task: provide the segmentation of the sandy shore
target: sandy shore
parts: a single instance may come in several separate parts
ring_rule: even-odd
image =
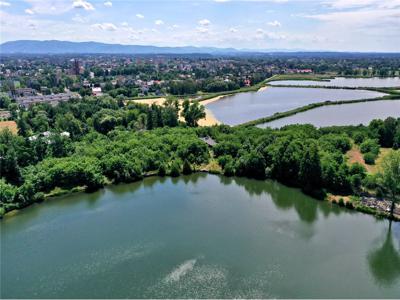
[[[210,126],[222,124],[221,123],[218,119],[217,120],[213,113],[209,109],[205,108],[206,117],[202,119],[200,119],[198,123],[200,127],[201,126]]]
[[[260,88],[259,87],[258,92],[260,92],[265,90],[269,87],[268,86],[264,86]]]
[[[222,124],[215,117],[211,111],[206,108],[205,109],[206,117],[198,121],[199,126],[211,126],[219,124]],[[166,98],[149,98],[151,99],[146,99],[130,100],[133,102],[151,105],[154,104],[162,106],[166,100]],[[218,100],[224,96],[219,96],[200,102],[200,104],[204,105]],[[181,111],[180,109],[179,114],[179,120],[184,122],[184,118],[180,115]]]
[[[217,101],[225,97],[230,96],[228,95],[219,95],[221,96],[217,96],[203,101],[200,101],[201,104],[205,106],[209,104]]]
[[[152,105],[152,104],[161,105],[165,102],[166,98],[162,98],[164,97],[160,98],[152,98],[146,99],[130,100],[130,102],[132,102],[136,103]]]

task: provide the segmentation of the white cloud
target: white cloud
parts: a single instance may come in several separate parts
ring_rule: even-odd
[[[169,30],[174,30],[179,28],[179,25],[175,24],[173,24],[173,25],[168,27]]]
[[[94,6],[90,3],[84,0],[75,0],[72,5],[74,8],[88,10],[94,10]]]
[[[270,26],[275,27],[281,27],[281,23],[279,21],[276,20],[274,21],[266,23]]]
[[[199,20],[198,23],[199,25],[204,26],[209,26],[211,23],[212,22],[207,19],[201,19],[203,20]]]
[[[116,31],[118,28],[114,24],[110,23],[96,23],[98,24],[93,24],[92,27],[94,28],[103,30],[108,31]]]
[[[204,33],[202,34],[207,33],[209,32],[209,29],[204,27],[199,26],[199,27],[196,28],[196,30],[200,33]]]
[[[72,9],[71,2],[70,0],[26,0],[24,1],[31,5],[30,10],[32,11],[36,14],[51,15],[59,15],[64,13]]]
[[[238,29],[237,29],[233,27],[231,27],[230,29],[229,27],[229,31],[232,33],[234,33],[238,32]]]
[[[126,22],[122,22],[121,25],[122,26],[124,27],[128,27],[130,25]]]
[[[144,17],[144,15],[140,14],[136,14],[136,17],[140,19],[143,19]]]
[[[72,22],[73,21],[77,23],[87,23],[88,21],[88,19],[78,14],[77,14],[72,18]]]
[[[164,24],[165,23],[161,20],[157,20],[153,23],[158,26],[159,26]]]
[[[214,2],[222,3],[231,1],[229,0],[214,0]]]
[[[34,13],[35,12],[31,9],[25,9],[25,13],[30,14],[28,15],[33,15]]]
[[[327,0],[326,3],[329,7],[336,9],[341,9],[362,8],[370,7],[383,8],[393,8],[400,7],[400,0]]]
[[[7,7],[11,5],[9,2],[4,1],[0,1],[0,7]]]
[[[272,32],[267,32],[260,28],[259,27],[256,31],[255,39],[264,39],[279,40],[283,40],[287,38],[286,35]]]
[[[112,7],[112,5],[113,5],[111,1],[106,1],[108,2],[104,2],[104,6],[108,7]]]

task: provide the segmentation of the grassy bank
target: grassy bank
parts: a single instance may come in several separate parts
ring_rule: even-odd
[[[334,75],[310,74],[281,74],[279,75],[275,75],[271,77],[266,80],[266,83],[273,81],[284,81],[289,80],[308,81],[328,81],[329,79],[333,79],[338,76]]]

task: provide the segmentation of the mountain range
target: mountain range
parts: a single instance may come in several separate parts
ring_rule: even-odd
[[[36,40],[18,40],[14,41],[10,41],[0,44],[0,54],[139,54],[178,54],[182,55],[187,54],[216,55],[265,55],[284,56],[309,57],[331,57],[346,56],[350,57],[354,56],[361,57],[359,56],[368,57],[372,56],[387,57],[398,57],[400,53],[354,52],[314,51],[310,51],[302,49],[265,49],[261,50],[209,47],[196,47],[192,46],[172,47],[163,47],[147,45],[134,45],[110,44],[90,41],[88,42],[77,42],[53,40],[46,40],[42,41]]]
[[[196,53],[201,54],[235,54],[239,52],[239,50],[232,48],[200,47],[184,46],[186,47],[164,47],[137,45],[110,44],[95,42],[76,42],[52,40],[41,41],[33,40],[19,40],[6,42],[0,45],[0,53],[5,54],[69,54],[67,53],[76,54],[143,54],[192,54]]]

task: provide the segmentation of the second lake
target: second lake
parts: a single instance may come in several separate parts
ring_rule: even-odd
[[[206,106],[220,122],[230,125],[236,125],[264,117],[270,116],[278,112],[283,112],[307,105],[313,103],[328,101],[367,99],[380,97],[386,95],[382,93],[365,90],[332,89],[316,88],[296,88],[274,87],[268,87],[267,89],[257,92],[240,93],[235,95],[226,97],[218,101],[207,104]]]

